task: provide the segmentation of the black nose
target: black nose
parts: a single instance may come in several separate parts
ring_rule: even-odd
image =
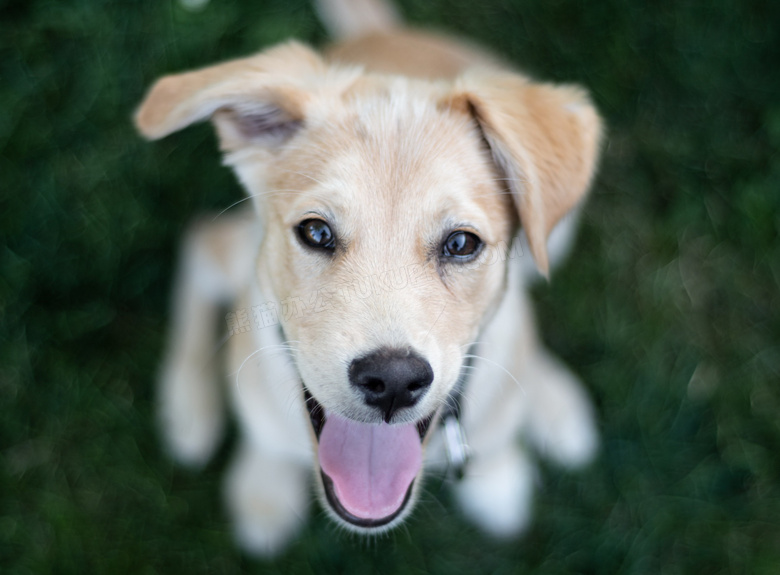
[[[382,412],[384,421],[389,423],[394,413],[403,408],[413,406],[424,396],[433,380],[433,372],[429,363],[414,352],[407,350],[382,348],[352,362],[349,369],[349,377],[351,384],[361,392],[367,405],[378,408]]]

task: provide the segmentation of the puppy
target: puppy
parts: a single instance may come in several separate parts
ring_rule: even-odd
[[[339,525],[370,534],[395,527],[411,514],[425,471],[448,465],[462,476],[453,488],[464,513],[490,534],[505,538],[522,531],[529,519],[535,471],[517,437],[566,467],[590,461],[598,445],[591,407],[577,379],[540,346],[524,289],[532,259],[542,276],[567,248],[575,210],[585,196],[597,162],[601,132],[600,118],[583,89],[534,82],[480,49],[444,37],[403,29],[392,7],[374,0],[322,0],[317,7],[340,43],[321,53],[291,41],[246,58],[160,79],[151,89],[134,117],[139,131],[152,140],[210,118],[216,129],[225,160],[247,191],[254,210],[195,225],[186,239],[175,304],[171,343],[161,376],[160,407],[165,438],[174,457],[191,464],[204,464],[217,446],[223,423],[222,395],[229,397],[243,432],[224,487],[239,542],[250,552],[271,555],[289,543],[307,514],[312,480],[323,506]],[[212,325],[227,303],[229,386],[224,394],[210,356],[217,344]]]

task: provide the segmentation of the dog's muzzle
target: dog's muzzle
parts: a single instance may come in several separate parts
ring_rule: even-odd
[[[326,411],[303,385],[305,401],[318,445],[318,455],[322,485],[328,506],[340,519],[357,528],[368,529],[387,527],[403,516],[411,501],[415,482],[422,468],[423,445],[438,412],[442,424],[450,471],[457,477],[461,477],[469,454],[460,421],[460,406],[467,370],[463,370],[447,402],[441,409],[414,423],[389,424],[398,411],[415,405],[427,392],[433,380],[433,372],[429,363],[413,351],[383,348],[353,361],[349,369],[350,384],[361,393],[366,404],[376,409],[382,417],[382,423],[363,423]],[[470,366],[473,353],[467,356],[464,366]]]

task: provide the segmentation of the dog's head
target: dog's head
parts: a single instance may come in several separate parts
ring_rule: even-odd
[[[468,348],[497,307],[504,291],[506,266],[500,253],[508,248],[519,222],[527,235],[533,257],[544,274],[547,270],[546,238],[551,228],[584,196],[594,169],[600,133],[599,118],[583,93],[575,88],[538,84],[506,71],[470,72],[452,81],[427,81],[362,73],[361,69],[331,64],[301,44],[287,43],[253,57],[159,80],[135,116],[141,133],[159,139],[196,121],[212,118],[226,158],[253,199],[265,231],[256,273],[264,294],[286,304],[281,323],[286,338],[293,342],[295,364],[301,377],[317,443],[319,475],[327,509],[346,524],[361,529],[377,529],[395,524],[410,510],[428,426],[456,385]]]

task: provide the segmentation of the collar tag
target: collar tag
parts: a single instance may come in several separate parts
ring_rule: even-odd
[[[470,453],[469,447],[466,441],[464,430],[457,416],[452,415],[444,418],[443,424],[443,428],[446,452],[448,461],[448,471],[457,479],[462,479]]]
[[[462,479],[464,475],[466,466],[471,454],[461,422],[461,403],[466,384],[470,374],[468,370],[472,365],[476,350],[476,343],[471,345],[465,360],[463,369],[441,417],[441,424],[443,428],[444,440],[448,464],[448,473],[456,479]]]

